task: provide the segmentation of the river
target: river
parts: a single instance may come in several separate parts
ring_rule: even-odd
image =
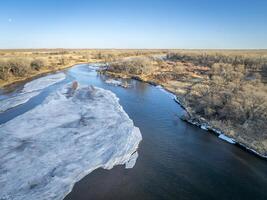
[[[137,127],[139,127],[143,137],[138,150],[139,156],[133,169],[127,169],[123,166],[117,166],[110,170],[97,169],[76,183],[71,193],[66,196],[64,200],[107,199],[197,199],[267,199],[267,161],[259,158],[207,132],[180,120],[179,117],[184,110],[172,99],[171,95],[154,86],[135,80],[127,80],[131,87],[125,88],[105,83],[106,77],[99,74],[85,64],[76,66],[64,71],[67,77],[64,81],[47,88],[40,94],[24,104],[0,114],[0,123],[2,124],[26,112],[41,103],[49,93],[57,88],[60,84],[76,80],[81,84],[91,84],[111,91],[119,97],[121,105]],[[12,94],[13,95],[21,88],[21,84],[8,91],[0,91],[0,99]]]

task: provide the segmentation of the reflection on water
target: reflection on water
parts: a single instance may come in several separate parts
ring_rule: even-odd
[[[139,157],[133,169],[127,170],[122,166],[117,166],[111,170],[98,169],[84,178],[74,186],[73,190],[65,199],[162,199],[267,199],[267,162],[256,157],[238,148],[219,139],[215,136],[182,121],[177,117],[183,110],[171,99],[169,95],[161,91],[157,88],[141,82],[133,80],[129,80],[132,87],[126,89],[124,88],[106,84],[104,81],[107,77],[98,74],[86,65],[81,65],[70,69],[65,72],[68,77],[66,81],[78,80],[82,84],[92,84],[113,91],[120,99],[120,103],[133,121],[140,128],[143,138],[139,150]],[[0,123],[7,121],[39,104],[46,96],[50,92],[54,90],[57,86],[53,86],[48,88],[38,96],[27,103],[10,110],[4,114],[0,114]]]

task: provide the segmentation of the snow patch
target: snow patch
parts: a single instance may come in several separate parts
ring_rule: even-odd
[[[112,79],[108,79],[104,81],[108,84],[111,84],[117,86],[122,86],[120,87],[128,88],[129,86],[130,85],[126,82],[124,83],[121,81]]]
[[[205,124],[206,125],[202,125],[199,127],[203,130],[209,131],[207,130],[209,130],[207,125]]]
[[[126,169],[134,166],[138,154],[135,153],[142,138],[141,134],[138,128],[134,126],[133,122],[128,116],[120,105],[119,100],[112,92],[100,88],[90,87],[80,87],[73,92],[72,95],[68,95],[69,87],[69,86],[52,93],[46,98],[42,104],[4,124],[0,125],[0,144],[1,148],[0,155],[0,189],[1,187],[0,199],[22,200],[51,199],[57,200],[62,199],[69,193],[75,183],[94,170],[101,167],[106,169],[110,169],[115,165],[119,165],[126,164]]]
[[[107,82],[105,83],[112,84],[118,86],[122,84],[122,82],[117,80],[112,79],[108,79],[104,81]]]
[[[226,141],[232,144],[235,144],[236,143],[235,140],[223,134],[219,134],[221,135],[217,136],[221,139]]]
[[[108,64],[106,63],[92,63],[94,64],[90,64],[89,63],[88,68],[96,71],[97,70],[101,69],[105,69]]]

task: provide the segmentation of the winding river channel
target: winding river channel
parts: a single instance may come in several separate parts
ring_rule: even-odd
[[[138,158],[135,165],[132,169],[125,169],[125,166],[118,165],[110,170],[102,169],[96,169],[74,185],[73,189],[65,198],[66,200],[111,199],[186,199],[194,200],[205,199],[242,199],[267,200],[267,161],[259,158],[207,132],[180,120],[183,110],[173,99],[171,95],[157,87],[135,80],[127,80],[130,87],[126,88],[110,84],[105,81],[108,77],[98,74],[93,68],[86,64],[81,64],[65,70],[66,79],[46,88],[39,94],[25,103],[0,113],[0,124],[3,124],[30,110],[43,102],[47,95],[64,83],[76,80],[82,85],[92,85],[112,91],[119,99],[119,103],[140,130],[142,135],[142,140],[138,149]],[[16,94],[24,85],[19,84],[7,91],[0,91],[0,99]]]

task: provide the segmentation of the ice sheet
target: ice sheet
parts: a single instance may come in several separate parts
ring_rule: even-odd
[[[80,87],[70,95],[66,93],[68,89],[64,88],[49,95],[42,104],[27,112],[0,126],[0,144],[1,148],[0,155],[0,189],[1,187],[0,199],[22,200],[51,199],[55,200],[62,199],[70,192],[74,184],[86,175],[96,169],[101,167],[106,169],[110,169],[115,165],[124,164],[128,163],[127,167],[133,167],[137,156],[135,153],[142,138],[140,131],[133,123],[120,105],[117,97],[111,92],[103,89],[91,87]]]
[[[29,101],[32,98],[40,94],[41,90],[52,85],[61,81],[65,79],[65,74],[63,73],[60,73],[56,74],[50,75],[37,79],[25,84],[24,87],[20,93],[16,94],[16,96],[12,97],[10,97],[0,100],[0,112],[3,112],[9,109],[25,103]]]
[[[50,75],[40,78],[34,80],[24,85],[24,87],[22,91],[23,93],[26,92],[30,92],[43,89],[61,81],[63,81],[65,78],[66,77],[64,73],[57,73],[59,74],[54,74]]]
[[[129,160],[125,165],[125,168],[128,169],[133,168],[135,164],[138,157],[138,152],[134,152],[136,153],[132,154]]]
[[[22,93],[17,95],[17,96],[2,100],[0,100],[0,112],[3,112],[9,109],[25,103],[30,99],[35,96],[36,96],[41,92],[37,91],[34,91],[36,92]]]

